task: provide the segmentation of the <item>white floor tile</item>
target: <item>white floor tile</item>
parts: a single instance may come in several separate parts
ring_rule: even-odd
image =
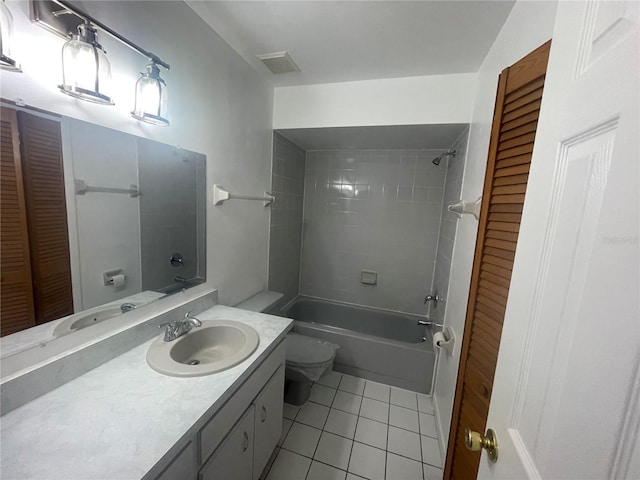
[[[321,404],[327,406],[331,406],[336,390],[319,384],[314,384],[311,389],[310,400],[313,402]]]
[[[391,387],[390,403],[396,405],[415,410],[417,410],[417,393],[406,390],[394,387]]]
[[[432,398],[433,397],[422,394],[417,394],[418,410],[423,413],[434,414],[434,410]]]
[[[386,476],[386,480],[422,480],[423,474],[422,463],[420,462],[396,455],[392,453],[387,453]]]
[[[338,390],[333,401],[332,408],[338,409],[343,411],[357,415],[359,413],[362,397],[349,393]]]
[[[355,415],[332,408],[330,412],[324,427],[324,430],[334,434],[353,439],[355,434],[358,417]]]
[[[280,438],[277,445],[280,446],[284,440],[289,431],[289,430],[293,423],[294,422],[286,418],[283,418],[282,423],[282,430]]]
[[[366,381],[364,396],[370,398],[380,401],[384,402],[389,403],[390,387],[387,385],[380,384],[375,382]]]
[[[437,432],[435,420],[434,416],[429,414],[423,413],[419,413],[420,431],[421,435],[426,435],[437,439]]]
[[[431,465],[435,467],[442,468],[442,461],[438,441],[434,438],[429,437],[425,436],[421,436],[422,454],[422,461]]]
[[[319,429],[323,429],[326,420],[329,413],[329,407],[308,401],[307,404],[302,407],[296,417],[296,422],[302,423]]]
[[[300,408],[299,406],[295,406],[285,403],[284,404],[283,413],[283,417],[291,420],[295,420],[295,418]]]
[[[360,480],[364,478],[353,474],[354,473],[347,473],[347,477],[346,480]]]
[[[442,480],[443,476],[443,471],[440,469],[427,464],[423,464],[424,480]]]
[[[283,448],[305,456],[312,457],[314,453],[320,437],[321,431],[317,429],[295,422],[294,422],[290,429],[286,438],[282,445]]]
[[[387,435],[387,424],[374,421],[366,418],[360,417],[356,429],[355,440],[362,443],[382,449],[386,449]]]
[[[416,460],[421,462],[422,458],[420,448],[420,437],[418,434],[402,429],[391,426],[389,426],[387,450],[390,452]]]
[[[353,441],[327,432],[323,432],[314,456],[315,460],[328,464],[346,471],[349,463]]]
[[[389,420],[389,425],[391,425],[411,431],[416,433],[420,433],[419,426],[419,420],[417,411],[397,406],[398,405],[390,405]],[[300,418],[300,412],[297,417]]]
[[[346,472],[330,466],[314,461],[313,461],[306,480],[345,480]]]
[[[363,395],[364,390],[365,386],[365,380],[360,378],[355,377],[348,375],[343,375],[338,389],[344,391],[354,394],[359,395]]]
[[[362,401],[360,415],[367,418],[385,423],[388,423],[389,417],[389,404],[384,402],[365,397]]]
[[[354,442],[351,457],[349,464],[348,471],[355,474],[370,480],[383,480],[385,473],[386,455],[384,450],[377,449],[373,447],[356,442]]]
[[[286,450],[280,450],[268,475],[266,480],[300,480],[305,478],[312,460],[310,459]]]
[[[331,371],[320,378],[316,383],[325,386],[332,388],[337,389],[343,374],[337,372]]]

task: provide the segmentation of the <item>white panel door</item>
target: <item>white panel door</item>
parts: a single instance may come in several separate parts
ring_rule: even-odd
[[[491,463],[483,452],[478,478],[531,479],[568,479],[640,478],[639,438],[640,414],[640,244],[639,233],[640,199],[638,33],[639,3],[635,1],[559,2],[542,105],[523,215],[487,427],[496,430],[500,449],[497,463]]]

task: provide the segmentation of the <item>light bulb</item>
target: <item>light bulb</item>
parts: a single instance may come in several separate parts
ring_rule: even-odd
[[[17,72],[21,72],[20,65],[11,56],[11,46],[13,31],[13,16],[3,0],[0,4],[0,68],[11,71]]]
[[[95,103],[108,104],[113,104],[109,92],[111,77],[110,64],[102,47],[97,41],[97,33],[95,28],[89,24],[83,24],[78,27],[78,35],[76,35],[63,46],[62,54],[63,66],[63,84],[58,87],[64,93],[77,98]]]
[[[154,63],[147,66],[147,72],[142,74],[136,84],[136,93],[134,111],[131,113],[133,117],[141,121],[157,125],[165,126],[169,126],[169,122],[167,118],[167,106],[168,100],[166,84],[159,74],[159,67]]]

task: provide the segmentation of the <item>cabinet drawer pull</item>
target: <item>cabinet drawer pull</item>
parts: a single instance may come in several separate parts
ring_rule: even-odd
[[[261,411],[261,423],[263,423],[266,421],[267,417],[267,411],[265,406],[262,406]]]
[[[247,450],[249,446],[249,437],[247,432],[245,430],[243,437],[243,452],[247,451]]]

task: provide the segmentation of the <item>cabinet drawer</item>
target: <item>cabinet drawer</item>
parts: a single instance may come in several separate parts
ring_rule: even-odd
[[[200,480],[251,480],[254,449],[254,415],[255,409],[253,404],[245,413],[230,433],[216,450],[200,473]]]
[[[200,431],[200,451],[202,463],[206,461],[254,399],[268,380],[279,367],[285,363],[285,349],[284,342],[281,342],[274,350],[235,393],[232,393],[232,400],[227,402],[211,420]]]
[[[264,469],[276,445],[281,434],[282,426],[283,402],[285,370],[283,365],[276,372],[254,401],[255,411],[255,429],[254,462],[253,479],[257,480]]]

